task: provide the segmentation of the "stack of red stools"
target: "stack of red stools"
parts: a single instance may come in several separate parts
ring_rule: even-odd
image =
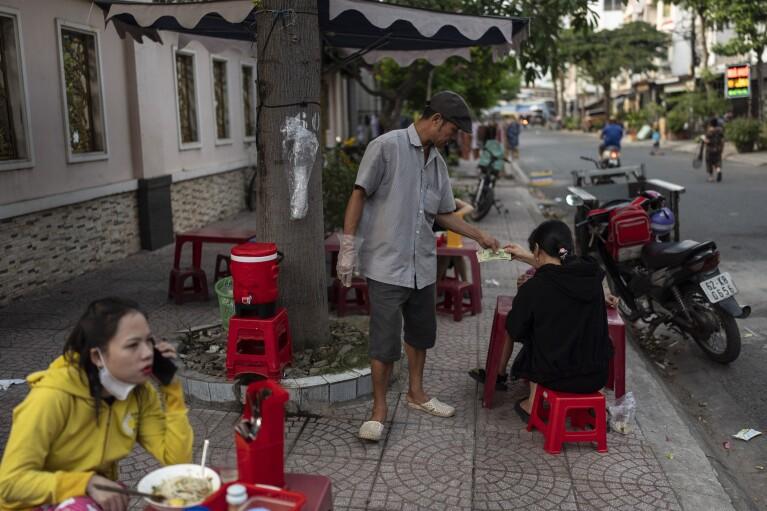
[[[226,363],[227,378],[234,379],[240,374],[249,373],[260,374],[272,379],[281,379],[282,371],[292,360],[292,340],[289,328],[287,312],[285,308],[280,308],[274,317],[266,319],[232,316],[229,322],[228,341]]]
[[[292,344],[286,308],[276,307],[278,293],[277,284],[280,256],[275,244],[269,243],[246,243],[232,248],[230,266],[233,282],[233,297],[235,304],[235,314],[229,319],[228,341],[226,363],[227,378],[233,379],[242,374],[259,374],[271,379],[281,379],[282,371],[292,360]]]

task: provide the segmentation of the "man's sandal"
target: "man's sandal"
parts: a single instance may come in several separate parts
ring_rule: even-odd
[[[436,398],[432,398],[428,401],[421,404],[415,403],[406,398],[407,406],[414,409],[428,413],[435,416],[444,418],[451,417],[455,414],[455,408],[440,401]]]
[[[381,440],[384,426],[381,422],[371,420],[363,423],[358,433],[358,437],[362,439],[377,442]]]

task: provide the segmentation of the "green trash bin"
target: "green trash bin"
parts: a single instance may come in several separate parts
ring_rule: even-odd
[[[227,277],[221,279],[216,282],[214,287],[218,300],[220,314],[223,330],[228,333],[229,319],[234,313],[234,306],[232,277]]]

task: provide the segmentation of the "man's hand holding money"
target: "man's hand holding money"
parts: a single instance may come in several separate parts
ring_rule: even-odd
[[[477,258],[480,263],[490,261],[496,260],[500,260],[511,261],[513,257],[511,254],[503,250],[494,250],[490,248],[485,248],[477,251]]]

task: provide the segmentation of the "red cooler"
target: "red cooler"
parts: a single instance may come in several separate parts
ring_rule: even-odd
[[[279,262],[281,258],[274,243],[246,243],[233,247],[231,251],[231,263],[230,267],[233,283],[233,295],[235,307],[235,314],[242,317],[250,317],[269,318],[274,316],[276,312],[276,303],[278,295],[277,281],[279,270]]]

